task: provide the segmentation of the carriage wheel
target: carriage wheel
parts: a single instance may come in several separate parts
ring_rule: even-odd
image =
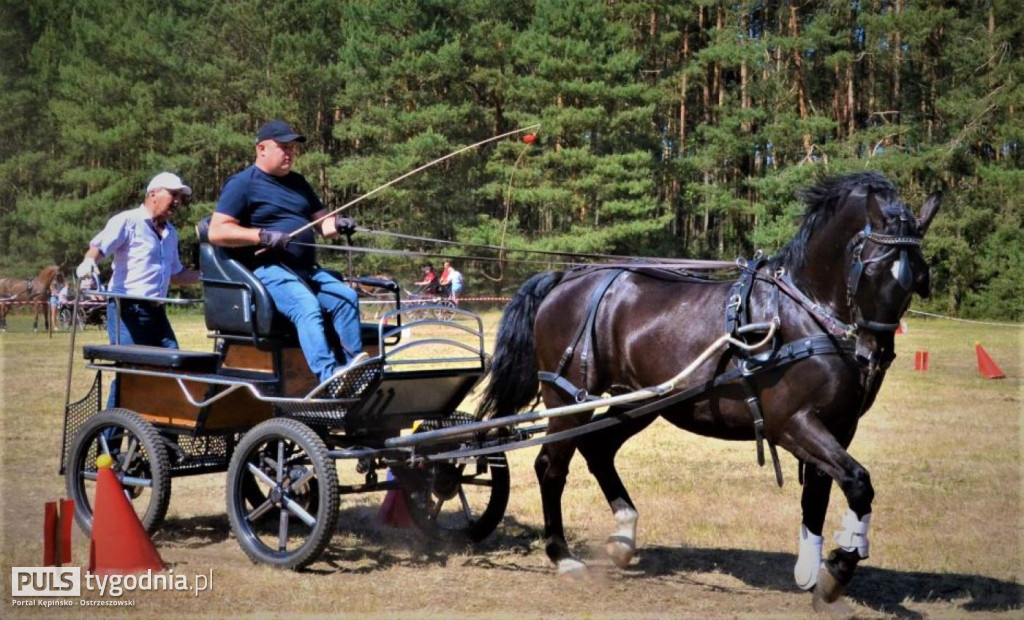
[[[112,409],[98,413],[90,418],[77,433],[71,446],[65,476],[67,495],[75,501],[75,519],[86,534],[91,532],[97,476],[96,458],[102,454],[109,454],[115,461],[113,468],[146,531],[150,533],[158,529],[166,514],[170,500],[171,488],[169,459],[164,440],[154,427],[134,412],[126,409]]]
[[[228,471],[227,492],[227,510],[232,529],[243,550],[253,561],[287,569],[301,568],[316,560],[326,547],[335,529],[339,501],[337,472],[324,442],[313,430],[298,421],[282,418],[275,418],[261,423],[245,434],[235,449]]]
[[[60,330],[69,331],[73,325],[72,321],[73,311],[73,307],[62,307],[59,312],[58,319]],[[77,325],[77,329],[82,330],[85,328],[85,323],[79,315]]]
[[[510,479],[507,458],[502,454],[432,463],[410,468],[393,468],[406,500],[411,518],[420,530],[430,537],[447,542],[463,544],[481,542],[495,530],[504,516],[510,493]],[[469,414],[457,412],[448,420],[467,424],[475,419]],[[428,421],[420,426],[420,431],[435,430],[439,424]]]
[[[453,320],[456,314],[454,308],[456,307],[453,301],[449,299],[445,299],[438,302],[438,306],[435,310],[435,316],[438,320],[445,321],[449,321]]]

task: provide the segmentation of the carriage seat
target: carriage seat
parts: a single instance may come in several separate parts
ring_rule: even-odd
[[[215,372],[220,356],[212,352],[186,351],[153,346],[135,345],[85,345],[83,349],[83,357],[91,362],[100,361],[113,362],[118,365],[160,367],[185,372],[209,374]]]
[[[242,337],[253,340],[257,347],[266,348],[277,345],[297,346],[298,342],[295,327],[284,315],[277,311],[272,299],[263,284],[240,259],[241,252],[252,252],[252,248],[225,248],[211,244],[208,237],[209,216],[197,223],[196,229],[200,241],[199,264],[204,291],[204,312],[207,329],[216,332],[219,336]],[[363,323],[361,333],[364,346],[375,344],[378,337],[377,324]],[[366,278],[358,280],[365,284],[398,291],[397,283]]]

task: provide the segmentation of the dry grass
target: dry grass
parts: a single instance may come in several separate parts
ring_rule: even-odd
[[[375,522],[381,496],[344,497],[338,532],[324,557],[304,574],[285,573],[250,564],[232,538],[224,511],[224,475],[175,479],[168,521],[155,542],[177,574],[215,572],[214,592],[198,596],[152,592],[138,595],[132,611],[102,612],[167,616],[280,615],[461,616],[808,617],[810,598],[793,587],[791,573],[800,516],[794,459],[783,454],[786,486],[777,489],[770,468],[757,469],[753,444],[714,441],[687,434],[660,421],[625,446],[617,462],[640,512],[640,553],[628,570],[613,569],[598,549],[611,528],[610,513],[582,461],[574,461],[564,502],[569,541],[590,561],[592,578],[576,584],[554,578],[540,544],[543,519],[532,467],[535,449],[511,453],[513,493],[503,526],[477,550],[434,548],[413,532],[388,529]],[[863,563],[849,593],[863,616],[1020,617],[1022,600],[1021,360],[1022,330],[911,319],[909,334],[898,337],[898,357],[876,405],[862,423],[851,452],[870,469],[877,493],[872,524],[872,557]],[[42,502],[63,496],[63,480],[57,476],[69,337],[29,333],[30,318],[15,316],[9,333],[0,334],[2,382],[2,568],[39,563]],[[198,316],[173,319],[184,348],[210,349]],[[993,382],[978,377],[973,342],[980,341],[1010,378]],[[846,506],[835,491],[825,536],[831,537]],[[76,355],[72,399],[83,394],[90,379]],[[912,371],[914,350],[930,351],[930,372]],[[76,529],[75,561],[84,565],[89,547]],[[90,329],[77,342],[105,342],[104,334]],[[488,337],[493,338],[496,314],[487,315]],[[355,476],[346,463],[338,467],[346,480]],[[31,609],[11,609],[15,615],[30,615]],[[9,598],[10,585],[5,576],[3,595]]]

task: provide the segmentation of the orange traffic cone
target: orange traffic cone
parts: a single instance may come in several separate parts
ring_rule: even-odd
[[[129,501],[120,482],[111,469],[113,459],[105,454],[97,458],[98,477],[95,497],[88,572],[101,575],[128,574],[148,571],[164,571],[164,564]]]
[[[387,492],[378,514],[378,519],[382,524],[401,529],[410,528],[414,526],[404,495],[400,489],[390,489]],[[386,479],[389,481],[394,480],[393,474],[388,470]]]
[[[980,374],[987,379],[992,379],[1005,378],[1005,374],[981,346],[980,342],[975,342],[977,360]]]

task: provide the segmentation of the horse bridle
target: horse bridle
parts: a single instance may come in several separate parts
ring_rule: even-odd
[[[852,262],[847,281],[847,297],[851,312],[856,313],[855,322],[857,326],[876,331],[894,331],[899,328],[899,323],[886,323],[865,319],[856,301],[856,294],[866,265],[887,260],[896,252],[900,253],[900,264],[896,279],[903,291],[910,291],[913,285],[913,275],[910,265],[909,248],[921,248],[922,237],[909,234],[912,219],[904,209],[900,215],[899,234],[878,233],[872,230],[870,223],[853,238]],[[890,249],[875,257],[865,260],[861,258],[867,240],[882,246],[888,246]]]

